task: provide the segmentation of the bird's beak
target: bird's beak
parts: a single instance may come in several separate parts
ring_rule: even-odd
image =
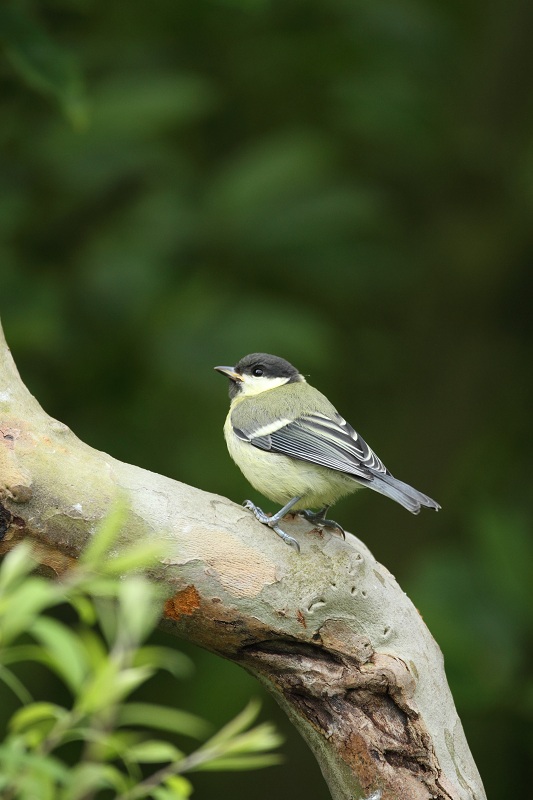
[[[226,375],[230,380],[237,382],[242,382],[243,380],[242,376],[239,373],[235,372],[234,367],[226,366],[217,366],[213,368],[222,374]]]

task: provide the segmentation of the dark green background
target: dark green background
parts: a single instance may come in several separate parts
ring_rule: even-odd
[[[439,500],[444,510],[415,517],[371,491],[339,503],[334,516],[365,541],[411,596],[443,649],[450,685],[490,798],[527,797],[531,759],[533,690],[529,661],[532,635],[531,534],[533,167],[533,7],[529,1],[333,0],[212,0],[95,3],[90,0],[48,0],[42,3],[4,2],[0,10],[0,241],[1,309],[6,335],[25,381],[49,413],[67,423],[86,442],[125,460],[233,499],[257,498],[228,458],[221,430],[227,407],[226,382],[211,369],[257,349],[274,352],[295,362],[368,440],[394,473]],[[328,794],[310,754],[267,698],[263,717],[276,717],[287,732],[286,765],[263,773],[195,777],[197,800],[219,796],[319,800]],[[197,676],[186,684],[164,679],[151,687],[152,698],[187,706],[220,724],[261,690],[246,673],[196,650]],[[0,686],[0,713],[7,714],[15,701]]]

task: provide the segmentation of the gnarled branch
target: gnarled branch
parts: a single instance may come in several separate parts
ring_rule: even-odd
[[[270,690],[309,744],[320,765],[334,800],[350,800],[381,791],[382,800],[482,800],[485,795],[447,684],[440,651],[419,614],[387,569],[376,561],[363,543],[348,533],[346,542],[332,535],[310,530],[310,524],[297,519],[285,525],[301,544],[300,556],[271,535],[243,509],[226,499],[121,462],[84,444],[62,423],[49,417],[23,385],[0,329],[0,553],[4,553],[22,538],[30,539],[40,562],[58,575],[73,562],[120,492],[127,495],[130,506],[124,533],[129,539],[146,534],[168,539],[171,554],[154,577],[168,588],[164,625],[170,630],[247,668]]]

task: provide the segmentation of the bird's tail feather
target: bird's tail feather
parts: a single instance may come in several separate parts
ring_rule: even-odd
[[[384,495],[395,501],[414,514],[418,514],[422,506],[439,510],[441,506],[428,496],[420,492],[409,485],[387,474],[374,475],[372,479],[364,483],[367,487]]]

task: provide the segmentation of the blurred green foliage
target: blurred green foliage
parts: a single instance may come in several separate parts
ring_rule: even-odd
[[[166,705],[131,702],[130,696],[164,669],[179,679],[190,673],[190,661],[178,650],[144,645],[162,615],[163,596],[143,573],[165,553],[160,544],[148,541],[117,550],[122,518],[118,508],[94,535],[75,567],[55,583],[30,574],[35,566],[29,545],[21,544],[5,557],[0,568],[0,683],[23,704],[12,714],[0,741],[0,794],[4,800],[92,800],[114,798],[118,800],[187,800],[194,787],[182,774],[196,771],[247,770],[278,764],[281,757],[270,752],[282,742],[269,722],[250,729],[260,707],[256,701],[208,739],[208,724],[196,716]],[[59,678],[70,698],[65,705],[35,699],[35,680],[20,681],[15,668],[18,662],[28,662],[31,670],[42,663]],[[176,746],[182,738],[207,739],[188,755]],[[59,621],[48,614],[51,609],[60,607],[78,620]],[[148,738],[161,731],[166,738]]]
[[[210,369],[255,350],[271,351],[294,361],[362,433],[395,474],[438,499],[444,511],[415,517],[369,492],[340,505],[335,517],[365,540],[411,595],[444,651],[450,682],[476,760],[491,798],[508,797],[510,776],[515,793],[527,794],[531,738],[531,491],[529,487],[532,395],[533,107],[531,103],[533,6],[524,0],[450,3],[434,0],[307,0],[187,0],[146,4],[95,3],[91,0],[7,0],[0,15],[0,259],[2,314],[6,332],[24,379],[46,409],[88,442],[121,458],[240,501],[252,491],[228,459],[220,430],[226,411],[225,385]],[[219,721],[236,711],[253,687],[251,679],[207,654],[195,652],[200,678],[183,698],[196,711]],[[293,798],[325,798],[316,767],[296,737],[290,738],[288,763],[260,787],[247,775],[231,778],[234,796]],[[214,796],[215,786],[199,775],[198,798]],[[157,684],[161,699],[173,692],[162,677]]]

